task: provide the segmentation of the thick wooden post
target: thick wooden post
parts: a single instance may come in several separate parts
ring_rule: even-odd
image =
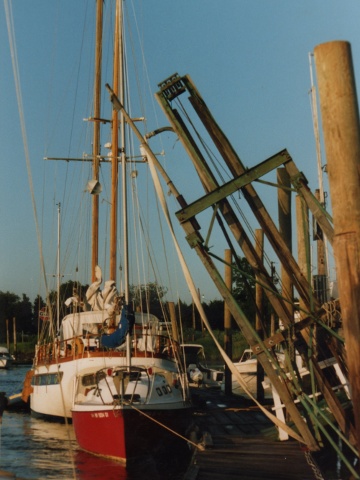
[[[322,304],[328,301],[328,285],[327,266],[326,243],[327,239],[318,223],[316,221],[315,226],[315,237],[317,248],[317,275],[313,275],[314,285],[314,292],[320,303]],[[321,202],[321,197],[319,188],[315,192],[315,196],[318,201]]]
[[[111,160],[111,182],[110,235],[109,262],[110,260],[109,271],[109,278],[117,283],[117,248],[118,206],[118,178],[119,174],[118,169],[119,141],[119,115],[117,111],[113,109],[112,114],[111,143],[111,151],[112,155]],[[114,40],[114,48],[113,79],[113,88],[116,95],[119,95],[120,85],[120,73],[119,69],[120,49],[120,18],[119,3],[116,3],[116,10],[115,31]]]
[[[7,343],[7,347],[10,352],[10,344],[9,327],[9,322],[7,318],[6,320],[6,329]]]
[[[101,70],[102,48],[102,37],[103,15],[103,4],[102,0],[97,0],[96,7],[97,12],[96,17],[96,39],[95,60],[95,72],[94,95],[94,122],[93,145],[93,179],[98,182],[99,178],[99,165],[100,143],[100,125],[99,120],[101,116],[100,112],[101,106]],[[99,236],[98,226],[99,218],[99,196],[94,194],[92,198],[92,269],[91,273],[92,277],[92,281],[95,281],[95,269],[98,264]]]
[[[231,319],[231,313],[228,305],[224,302],[224,349],[228,357],[232,360],[232,342]],[[225,253],[225,283],[230,292],[232,289],[232,268],[231,270],[232,257],[231,250],[226,248]],[[232,394],[232,375],[229,367],[225,364],[225,393],[229,395]]]
[[[256,331],[260,338],[264,339],[265,335],[264,328],[264,292],[262,287],[260,284],[261,279],[259,275],[256,275],[255,297],[256,301],[256,310],[255,325]],[[261,363],[257,361],[257,400],[262,404],[264,400],[264,389],[262,384],[264,380],[264,369]],[[256,251],[258,256],[263,263],[264,251],[264,233],[262,229],[255,229]]]
[[[305,278],[308,279],[309,277],[308,260],[309,260],[308,255],[310,247],[309,242],[309,212],[307,207],[301,196],[297,194],[296,199],[296,212],[297,232],[298,254],[298,263],[300,270]],[[306,311],[306,305],[300,297],[299,303],[300,309],[300,318],[304,318],[309,314],[302,311],[305,309]]]
[[[172,335],[173,339],[177,342],[179,342],[179,335],[176,316],[175,306],[174,302],[168,302],[169,312],[171,321],[172,331]]]
[[[291,214],[291,183],[289,174],[285,168],[279,168],[277,171],[277,182],[279,186],[278,191],[278,204],[279,226],[279,232],[287,246],[290,252],[292,252],[292,237]],[[292,277],[282,263],[281,268],[282,292],[282,296],[288,300],[289,300],[288,308],[293,316],[293,308],[292,304],[293,300],[293,286]]]
[[[360,446],[360,284],[360,179],[360,127],[358,107],[350,43],[343,41],[335,41],[319,45],[314,50],[322,121],[327,162],[334,223],[334,251],[345,340],[348,362],[349,376],[352,392],[355,424],[358,446]]]
[[[14,356],[16,357],[17,353],[17,343],[16,326],[16,319],[17,318],[13,317],[13,351]]]

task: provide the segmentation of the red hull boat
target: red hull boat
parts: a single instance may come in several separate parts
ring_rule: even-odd
[[[166,438],[176,435],[186,435],[186,431],[190,425],[190,403],[184,400],[182,390],[176,381],[169,382],[174,376],[171,372],[163,370],[156,372],[152,368],[150,372],[144,368],[134,367],[130,369],[124,368],[104,369],[78,377],[75,401],[72,410],[73,424],[78,444],[84,450],[91,453],[126,463],[130,460],[153,452],[162,445]]]

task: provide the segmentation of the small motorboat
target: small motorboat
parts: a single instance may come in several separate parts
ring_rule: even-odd
[[[208,367],[207,365],[204,348],[201,344],[182,344],[181,349],[184,355],[188,380],[192,383],[200,384],[209,387],[221,387],[224,376],[224,371],[219,370]]]
[[[12,364],[14,360],[14,357],[10,354],[8,349],[5,347],[0,347],[0,368],[9,368]]]
[[[238,362],[234,362],[234,365],[238,371],[240,373],[248,391],[255,397],[257,392],[257,357],[250,348],[244,350]],[[247,393],[241,385],[239,384],[234,375],[232,375],[232,392],[237,395],[248,397]],[[222,391],[226,390],[225,389],[225,378],[221,386]],[[271,389],[267,389],[265,396],[271,395]]]

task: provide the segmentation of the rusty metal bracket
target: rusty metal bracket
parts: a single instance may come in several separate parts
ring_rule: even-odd
[[[256,344],[251,347],[253,352],[257,355],[263,352],[265,347],[268,350],[286,340],[285,339],[283,335],[282,334],[282,333],[279,332],[269,337],[268,338],[263,340],[262,343]]]

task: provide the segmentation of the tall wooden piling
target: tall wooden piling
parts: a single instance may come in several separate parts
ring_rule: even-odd
[[[255,296],[256,302],[256,314],[255,323],[256,331],[260,338],[263,339],[266,337],[266,333],[264,330],[264,291],[261,285],[261,278],[258,274],[256,277]],[[260,362],[257,362],[257,399],[261,404],[264,400],[264,390],[263,386],[264,376],[264,371],[263,367]],[[264,233],[262,229],[255,229],[256,251],[258,255],[262,262],[264,257]]]
[[[296,206],[297,237],[298,253],[298,261],[299,267],[304,277],[308,280],[310,275],[309,268],[309,252],[310,248],[309,241],[309,212],[307,207],[301,196],[297,195],[295,200]],[[300,311],[300,318],[305,318],[308,314],[306,311],[306,305],[300,297],[299,303]]]
[[[322,121],[327,162],[334,223],[334,251],[345,340],[348,360],[349,378],[352,390],[355,426],[358,446],[360,450],[360,247],[360,181],[359,177],[360,161],[360,127],[358,107],[350,43],[343,41],[333,41],[316,46],[314,50]]]
[[[224,349],[228,357],[232,359],[232,341],[231,318],[231,313],[229,308],[225,302],[224,307]],[[231,266],[232,260],[232,254],[230,249],[225,249],[225,283],[230,292],[232,289],[232,270]],[[225,364],[225,394],[232,394],[232,376],[229,367]]]
[[[14,356],[16,357],[17,353],[17,340],[16,323],[16,317],[13,317],[13,351]]]
[[[277,182],[279,186],[278,191],[278,207],[279,227],[279,231],[288,247],[290,252],[292,252],[292,237],[291,214],[291,183],[289,174],[285,168],[277,168]],[[281,267],[282,295],[290,301],[289,306],[289,310],[292,310],[291,306],[293,301],[293,285],[291,277],[282,264]]]
[[[181,341],[180,340],[180,338],[178,328],[176,315],[175,306],[174,302],[168,302],[169,313],[171,322],[172,332],[173,339],[177,342]]]
[[[7,346],[7,347],[10,352],[10,343],[9,326],[9,321],[10,320],[6,319],[6,330]]]

